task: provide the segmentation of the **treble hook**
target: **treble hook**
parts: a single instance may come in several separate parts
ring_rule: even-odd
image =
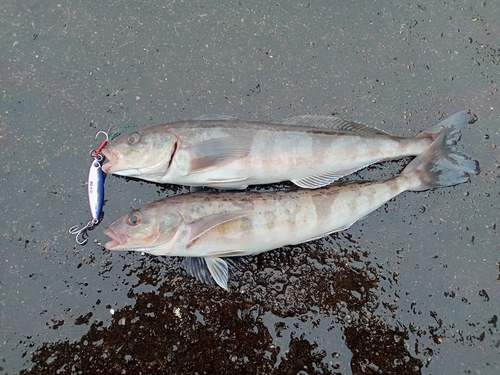
[[[84,226],[80,229],[78,229],[78,225],[73,226],[69,229],[69,233],[75,235],[75,239],[78,244],[80,245],[84,245],[88,242],[88,238],[84,238],[87,234],[87,230],[93,227],[97,224],[98,224],[98,220],[91,219],[85,226]],[[81,241],[79,237],[79,236],[81,235]]]

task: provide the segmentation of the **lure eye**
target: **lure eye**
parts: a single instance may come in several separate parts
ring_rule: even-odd
[[[133,145],[140,141],[140,135],[137,133],[131,133],[127,138],[127,144],[129,145]]]
[[[127,224],[131,226],[135,226],[139,224],[140,223],[142,218],[142,214],[138,211],[136,211],[131,213],[130,213],[127,219]]]

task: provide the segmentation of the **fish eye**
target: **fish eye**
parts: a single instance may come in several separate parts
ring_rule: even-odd
[[[131,133],[127,138],[127,144],[129,145],[133,145],[140,141],[140,135],[137,133]]]
[[[136,211],[129,214],[127,220],[127,224],[134,226],[138,225],[141,221],[142,217],[142,214],[138,211]]]

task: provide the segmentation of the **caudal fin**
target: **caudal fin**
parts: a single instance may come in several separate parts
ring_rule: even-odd
[[[470,110],[462,110],[446,118],[437,124],[423,131],[416,136],[419,137],[430,137],[434,139],[442,132],[446,132],[446,141],[445,141],[448,145],[453,146],[459,141],[461,136],[461,132],[465,129],[468,124],[472,124],[474,122],[474,118],[472,115]]]
[[[456,149],[456,143],[460,138],[461,132],[472,120],[470,111],[466,110],[454,114],[436,125],[419,134],[419,136],[428,136],[425,134],[435,134],[439,133],[427,151],[417,157],[403,170],[402,175],[411,173],[417,175],[420,183],[408,190],[419,191],[440,187],[449,186],[460,184],[468,181],[471,174],[480,174],[479,163]]]

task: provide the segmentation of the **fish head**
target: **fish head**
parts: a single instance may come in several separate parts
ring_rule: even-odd
[[[103,172],[115,174],[130,177],[138,177],[142,179],[156,181],[167,173],[170,164],[177,148],[177,138],[165,131],[156,131],[152,128],[144,130],[122,135],[110,142],[102,151],[108,161],[102,165]]]
[[[172,250],[180,233],[183,219],[181,215],[176,211],[167,207],[157,207],[156,202],[140,209],[131,212],[123,216],[111,224],[103,233],[112,239],[104,245],[107,250],[125,250],[142,251],[156,255],[168,255]]]

